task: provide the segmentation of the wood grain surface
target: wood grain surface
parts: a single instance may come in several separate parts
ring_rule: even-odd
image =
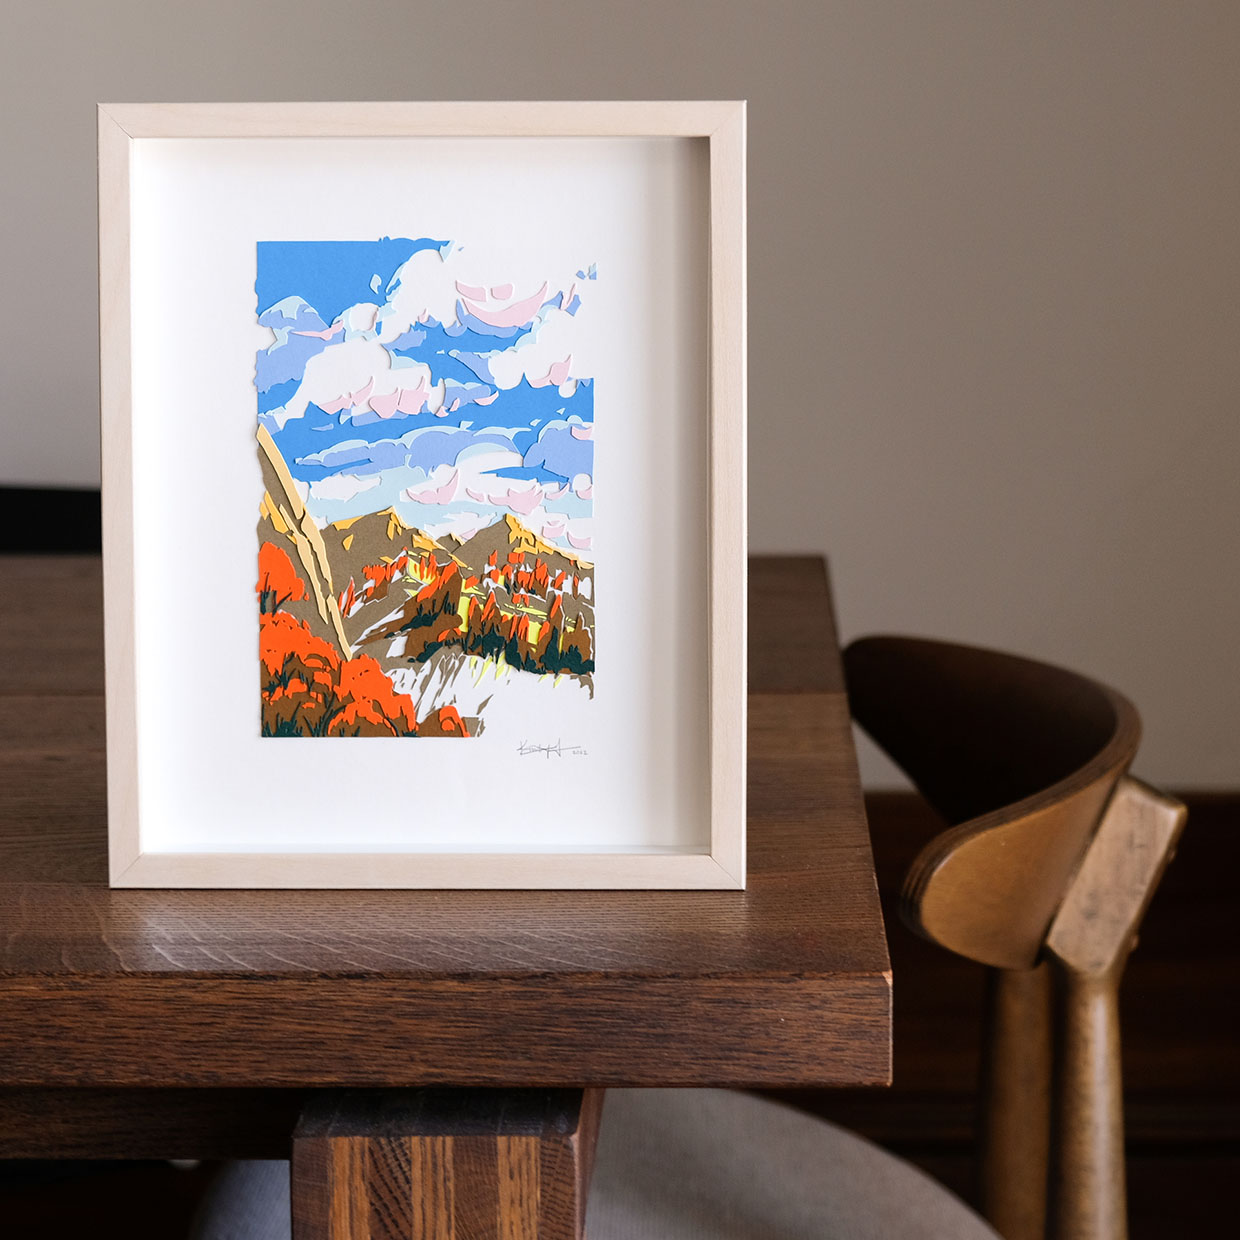
[[[749,890],[741,892],[138,891],[107,888],[99,561],[94,557],[0,557],[0,1031],[0,1085],[283,1087],[429,1085],[824,1085],[885,1083],[890,1073],[890,973],[825,576],[821,560],[753,560],[750,573]]]
[[[317,1092],[301,1089],[207,1088],[85,1088],[66,1086],[28,1088],[0,1087],[0,1159],[133,1159],[288,1159],[297,1118]]]
[[[603,1097],[598,1090],[410,1090],[373,1093],[334,1090],[309,1102],[293,1136],[293,1240],[485,1240],[578,1240],[583,1231],[588,1184]]]

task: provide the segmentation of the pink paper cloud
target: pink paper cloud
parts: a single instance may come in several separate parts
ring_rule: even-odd
[[[346,393],[321,405],[325,412],[335,413],[347,408],[364,409],[368,407],[385,420],[400,414],[410,415],[422,412],[429,396],[426,379],[423,375],[415,388],[397,388],[390,392],[375,392],[373,377],[363,388],[351,393]]]
[[[539,388],[551,385],[558,386],[568,381],[572,358],[571,354],[562,361],[551,363],[547,374],[537,379],[530,378],[531,387]]]
[[[453,469],[450,475],[440,484],[421,489],[408,488],[405,493],[406,497],[415,502],[426,504],[445,504],[451,502],[457,494],[459,478],[459,470]]]
[[[542,498],[542,491],[540,486],[529,490],[515,490],[510,488],[503,497],[491,496],[492,502],[503,503],[513,511],[521,515],[527,515],[540,505]]]
[[[343,330],[343,324],[338,324],[319,331],[309,330],[301,330],[293,329],[290,334],[307,337],[313,337],[321,340],[326,341]]]
[[[327,413],[336,413],[346,409],[354,409],[363,410],[374,407],[370,404],[374,383],[372,378],[361,388],[351,393],[345,393],[329,401],[321,403],[319,407]]]
[[[424,376],[419,382],[418,386],[411,389],[401,389],[397,409],[403,414],[413,414],[421,412],[424,408],[429,393]]]
[[[365,410],[371,407],[369,403],[374,386],[373,377],[361,388],[351,394],[350,403],[355,410]]]
[[[401,393],[399,389],[390,393],[383,394],[373,393],[370,400],[371,408],[382,418],[387,419],[393,417],[397,412]]]
[[[465,298],[466,309],[472,315],[488,325],[502,328],[523,326],[531,320],[545,299],[548,285],[545,281],[538,291],[529,297],[500,310],[488,310],[477,304],[477,300]]]
[[[488,490],[484,493],[477,492],[466,486],[466,493],[475,500],[482,500],[498,506],[503,506],[523,516],[527,515],[539,506],[543,499],[543,487],[537,483],[532,483],[522,487],[506,487],[501,490]]]

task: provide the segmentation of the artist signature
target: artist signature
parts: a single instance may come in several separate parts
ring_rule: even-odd
[[[526,756],[539,755],[549,758],[553,756],[559,758],[567,756],[587,756],[587,750],[581,745],[567,745],[558,739],[554,744],[535,744],[523,740],[518,747],[519,756]]]

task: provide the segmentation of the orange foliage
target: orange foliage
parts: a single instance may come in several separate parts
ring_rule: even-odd
[[[354,581],[351,577],[348,586],[339,594],[338,603],[342,616],[348,617],[358,600]]]
[[[271,736],[416,736],[420,731],[411,696],[396,692],[390,679],[376,660],[365,654],[342,660],[335,646],[312,633],[309,624],[279,609],[283,602],[307,598],[306,588],[285,552],[269,542],[260,548],[260,648],[263,734]],[[468,730],[454,708],[448,707],[438,712],[426,734],[444,736],[469,736]],[[404,564],[381,567],[394,575]]]
[[[308,596],[304,583],[298,575],[287,553],[281,548],[270,542],[265,542],[260,545],[259,560],[259,579],[255,588],[260,598],[260,612],[272,613],[288,602],[305,600]]]
[[[418,731],[412,697],[394,692],[391,682],[375,659],[362,655],[340,664],[338,693],[347,701],[341,713],[329,726],[329,735],[352,732],[361,724],[382,730],[386,728],[394,735],[412,735]]]
[[[418,604],[427,604],[440,601],[438,597],[447,587],[450,591],[459,574],[456,562],[450,561],[440,567],[433,560],[423,576],[430,578],[415,597]],[[460,582],[456,580],[450,608],[454,609],[459,598],[461,586]]]
[[[399,557],[389,563],[381,563],[373,565],[364,565],[362,574],[377,586],[381,583],[391,583],[398,575],[404,571],[408,564],[408,553],[406,549]],[[372,586],[369,592],[374,591]]]
[[[368,735],[413,736],[418,731],[413,701],[408,695],[397,693],[376,659],[364,655],[343,661],[333,646],[312,634],[307,623],[282,612],[260,615],[260,655],[265,675],[262,686],[264,732],[269,735]]]
[[[421,735],[428,736],[455,737],[469,737],[468,729],[455,707],[450,705],[441,708],[425,719],[421,726]]]

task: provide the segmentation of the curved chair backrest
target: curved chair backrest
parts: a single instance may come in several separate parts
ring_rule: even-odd
[[[905,883],[901,912],[915,929],[953,952],[999,968],[1032,968],[1052,920],[1116,784],[1135,754],[1141,732],[1137,711],[1123,695],[1075,673],[1003,653],[935,641],[902,637],[871,637],[854,642],[843,655],[853,717],[897,763],[952,828],[934,839],[914,861]]]

